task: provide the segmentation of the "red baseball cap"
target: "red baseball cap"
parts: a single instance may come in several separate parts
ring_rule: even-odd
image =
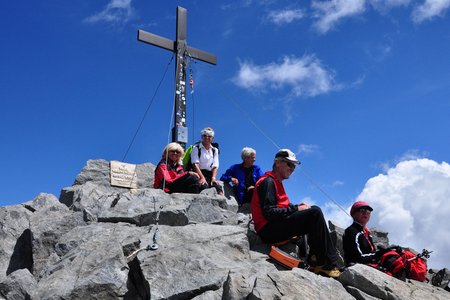
[[[370,210],[371,211],[373,211],[373,209],[367,202],[361,201],[356,201],[352,206],[350,212],[350,214],[353,218],[354,213],[355,213],[361,208],[366,208]]]

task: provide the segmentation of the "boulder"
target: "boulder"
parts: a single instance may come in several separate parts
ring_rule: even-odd
[[[432,295],[433,299],[448,299],[449,295],[446,291],[428,284],[412,280],[408,280],[405,282],[397,279],[366,265],[358,264],[346,269],[337,280],[347,287],[352,287],[372,297],[383,299],[422,299],[426,299]],[[363,297],[357,299],[364,299]],[[357,295],[352,293],[353,296]]]
[[[0,300],[3,295],[4,299],[18,299],[16,300],[25,299],[38,299],[37,290],[37,283],[35,279],[28,269],[19,269],[9,274],[5,280],[0,283]]]
[[[22,205],[16,205],[14,206],[0,207],[0,272],[0,282],[6,279],[7,276],[17,270],[25,268],[32,272],[33,270],[32,245],[31,247],[32,234],[29,228],[30,217],[32,213]]]

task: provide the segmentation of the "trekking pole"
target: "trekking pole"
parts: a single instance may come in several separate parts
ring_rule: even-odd
[[[422,253],[417,254],[416,256],[409,259],[406,261],[412,261],[417,259],[423,257],[427,259],[431,256],[429,255],[434,251],[429,251],[425,249],[423,249]]]

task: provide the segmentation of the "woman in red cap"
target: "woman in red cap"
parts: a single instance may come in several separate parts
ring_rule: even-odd
[[[380,257],[380,253],[377,252],[372,240],[370,233],[366,226],[370,219],[371,213],[373,209],[369,204],[363,201],[357,201],[352,205],[350,213],[353,219],[353,224],[346,229],[343,238],[344,258],[347,265],[358,263],[368,264],[377,262]]]

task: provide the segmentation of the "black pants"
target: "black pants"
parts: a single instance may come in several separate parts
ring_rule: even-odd
[[[241,204],[241,205],[245,203],[249,203],[251,202],[254,189],[254,188],[250,189],[245,189],[244,192],[243,200]]]
[[[168,185],[168,186],[170,193],[188,193],[197,194],[200,192],[200,188],[199,181],[197,177],[197,176],[186,174]]]
[[[218,193],[222,193],[223,191],[222,187],[218,184],[214,183],[212,183],[212,171],[201,169],[201,171],[206,180],[207,184],[202,185],[200,189],[203,190],[212,187],[214,187]]]
[[[295,212],[283,220],[274,222],[270,222],[263,227],[258,233],[264,242],[271,244],[291,239],[292,237],[307,234],[308,236],[308,242],[310,249],[310,255],[315,254],[316,256],[318,265],[323,265],[328,263],[336,265],[338,257],[337,253],[332,241],[322,212],[320,208],[316,206],[313,206],[309,209]]]

